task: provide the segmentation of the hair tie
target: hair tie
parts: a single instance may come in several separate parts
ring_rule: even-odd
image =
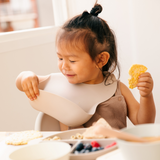
[[[102,10],[102,6],[98,4],[96,4],[92,9],[90,12],[90,14],[94,16],[98,16],[99,12],[100,14]]]

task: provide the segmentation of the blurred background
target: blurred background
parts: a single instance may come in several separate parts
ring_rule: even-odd
[[[34,28],[48,26],[54,25],[53,15],[52,0],[0,0],[0,32],[4,32],[20,30]]]

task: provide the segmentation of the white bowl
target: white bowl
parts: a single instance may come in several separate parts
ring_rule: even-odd
[[[141,143],[124,141],[119,139],[117,139],[117,143],[125,160],[160,160],[160,141],[155,142]],[[137,125],[133,127],[129,128],[125,128],[120,131],[125,132],[138,136],[139,137],[153,137],[160,136],[160,124],[140,124],[142,125]]]
[[[46,143],[41,143],[33,145],[29,145],[19,149],[13,152],[9,155],[10,160],[69,160],[70,156],[71,147],[68,143],[60,142],[52,142],[54,143],[44,142]]]

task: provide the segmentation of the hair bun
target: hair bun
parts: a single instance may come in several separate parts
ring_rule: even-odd
[[[99,12],[100,14],[102,10],[102,6],[98,4],[95,4],[95,5],[90,12],[90,14],[94,16],[98,16]]]

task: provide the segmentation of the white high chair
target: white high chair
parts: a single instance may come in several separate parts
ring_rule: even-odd
[[[60,122],[56,119],[42,112],[39,112],[39,113],[36,119],[35,124],[35,128],[33,129],[40,131],[63,131],[68,130],[68,126],[65,125]]]
[[[60,126],[59,121],[52,117],[42,112],[39,112],[39,113],[36,119],[35,124],[35,130],[42,131],[60,131]]]

